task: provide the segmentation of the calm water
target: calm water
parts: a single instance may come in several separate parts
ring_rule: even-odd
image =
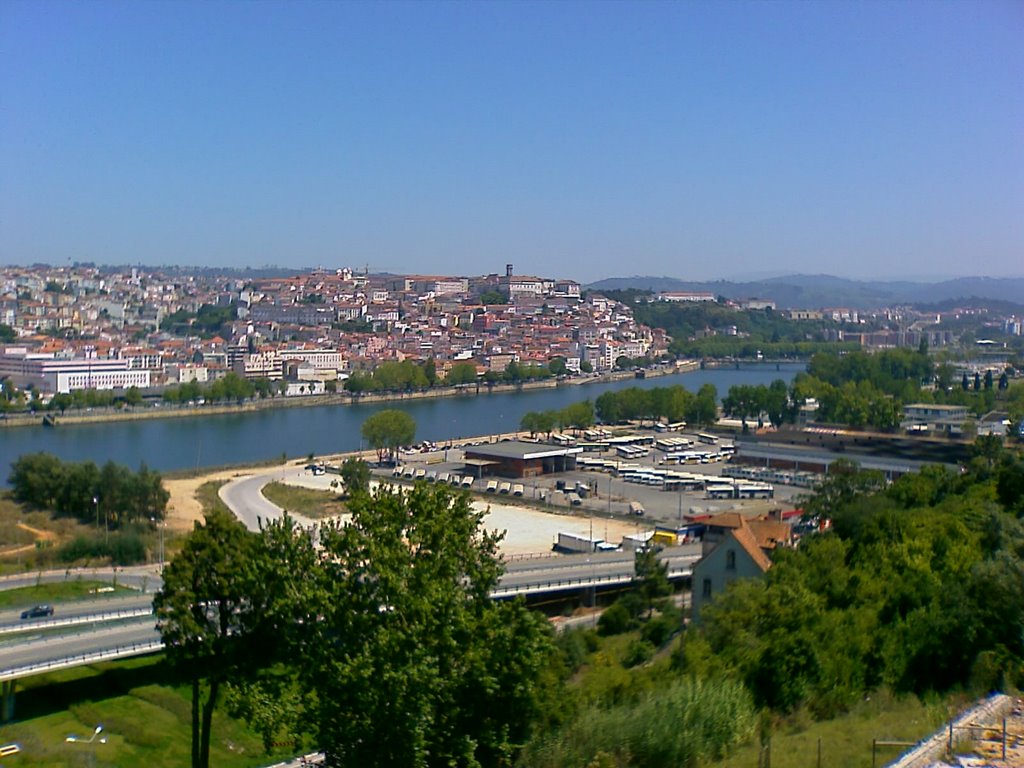
[[[417,422],[417,438],[437,441],[516,430],[525,412],[560,408],[587,398],[593,399],[604,392],[632,386],[649,387],[681,384],[693,392],[707,382],[715,385],[721,398],[736,384],[767,384],[780,377],[788,382],[805,367],[799,364],[766,364],[686,373],[640,380],[458,398],[446,398],[364,405],[285,408],[251,413],[85,425],[63,425],[53,429],[30,427],[0,430],[0,483],[5,483],[9,464],[23,453],[45,451],[67,460],[91,460],[99,464],[109,460],[135,467],[141,462],[163,471],[268,460],[285,454],[292,457],[360,449],[360,425],[370,415],[385,408],[400,408],[411,414]]]

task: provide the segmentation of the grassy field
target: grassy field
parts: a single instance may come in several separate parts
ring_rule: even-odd
[[[84,580],[76,578],[63,582],[55,582],[41,583],[33,586],[7,590],[0,590],[0,608],[18,608],[57,601],[96,598],[98,589],[111,590],[112,584],[108,581]],[[110,591],[99,593],[103,597],[112,597],[124,594],[133,594],[137,591],[119,586]]]
[[[917,741],[931,734],[942,726],[954,712],[969,705],[970,699],[955,696],[924,702],[913,696],[896,698],[884,692],[877,692],[846,715],[829,721],[815,722],[796,716],[777,725],[773,732],[770,748],[772,768],[815,768],[818,764],[819,739],[821,752],[821,765],[830,768],[870,768],[872,764],[872,740]],[[709,764],[708,768],[758,768],[759,745],[748,745],[727,759]],[[908,748],[887,747],[878,749],[877,765],[886,765]]]
[[[174,685],[169,669],[160,657],[147,657],[66,671],[20,681],[16,701],[18,722],[0,727],[0,744],[19,743],[23,752],[3,760],[5,768],[35,768],[41,766],[94,766],[114,768],[176,768],[190,763],[190,693],[187,686]],[[267,765],[300,751],[293,747],[282,747],[267,756],[258,737],[242,723],[219,711],[215,714],[211,751],[211,765],[242,768]],[[108,742],[87,744],[66,742],[68,735],[89,738],[99,723]]]
[[[337,493],[287,485],[276,482],[271,482],[263,488],[263,495],[269,500],[283,509],[315,519],[331,517],[347,513],[347,508]]]

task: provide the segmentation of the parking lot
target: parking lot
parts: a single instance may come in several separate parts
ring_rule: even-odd
[[[502,477],[474,479],[469,489],[485,496],[494,496],[503,503],[526,503],[550,509],[636,520],[629,503],[636,502],[643,506],[645,522],[671,524],[680,521],[687,515],[742,509],[757,511],[792,507],[794,497],[803,492],[800,487],[772,484],[772,499],[709,498],[707,489],[692,487],[687,490],[663,490],[674,483],[657,483],[656,476],[650,477],[650,484],[626,481],[627,469],[643,474],[644,469],[712,479],[721,478],[724,485],[737,482],[722,475],[727,462],[722,460],[676,466],[663,463],[670,452],[652,446],[624,458],[612,447],[596,451],[593,447],[576,458],[591,464],[604,463],[601,469],[583,469],[516,480]],[[398,460],[406,479],[439,479],[447,473],[449,483],[455,475],[463,479],[465,466],[462,448],[454,447],[435,451],[403,453]],[[512,492],[517,484],[521,485],[522,499],[512,498]],[[496,489],[490,493],[486,490],[490,480],[496,481]],[[654,435],[650,430],[638,430],[637,435]],[[695,437],[679,434],[682,439]]]

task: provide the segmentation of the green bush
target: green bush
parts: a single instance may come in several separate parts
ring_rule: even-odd
[[[621,634],[629,630],[633,624],[633,619],[626,607],[621,600],[615,602],[601,614],[598,623],[598,633],[603,636]]]
[[[637,639],[632,642],[625,653],[623,660],[623,664],[628,668],[640,665],[650,660],[656,651],[655,646],[647,640]]]
[[[641,638],[657,648],[661,648],[678,632],[682,630],[682,622],[681,617],[677,611],[667,611],[654,617],[643,625],[641,632]]]
[[[594,630],[584,629],[573,629],[562,633],[558,637],[556,643],[563,656],[566,666],[571,670],[576,670],[585,663],[587,655],[595,650],[599,644]]]
[[[109,543],[104,536],[86,537],[81,534],[65,544],[59,549],[58,556],[61,562],[67,564],[79,561],[109,559],[113,565],[131,565],[146,562],[146,550],[142,537],[133,534],[117,534],[110,536]]]
[[[566,727],[553,734],[548,734],[527,745],[520,763],[535,768],[557,768],[588,765],[639,766],[646,768],[675,768],[725,756],[735,747],[752,737],[755,731],[756,717],[751,696],[739,682],[721,679],[709,681],[683,679],[652,691],[638,702],[631,702],[608,708],[597,702],[585,709]]]

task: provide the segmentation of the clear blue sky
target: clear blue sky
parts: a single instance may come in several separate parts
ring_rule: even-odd
[[[369,265],[371,269],[466,274],[500,271],[511,261],[517,273],[574,277],[585,282],[611,275],[666,275],[694,279],[802,272],[877,278],[1024,275],[1024,2],[451,2],[58,2],[6,0],[0,4],[0,263],[91,261],[106,263],[314,266]]]

